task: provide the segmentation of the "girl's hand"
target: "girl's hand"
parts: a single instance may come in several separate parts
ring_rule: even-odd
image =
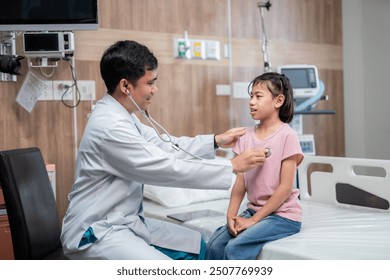
[[[238,233],[235,228],[235,223],[234,218],[236,217],[230,217],[226,219],[228,220],[227,221],[228,229],[229,233],[234,236],[237,236]]]
[[[257,223],[251,218],[246,218],[237,216],[232,218],[234,221],[235,229],[237,233],[238,234],[242,232],[248,228]]]

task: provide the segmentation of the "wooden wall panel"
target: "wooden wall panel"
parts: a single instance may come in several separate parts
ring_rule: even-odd
[[[117,0],[113,1],[99,0],[100,29],[96,31],[75,31],[75,63],[78,80],[96,80],[96,95],[98,99],[105,94],[105,86],[100,77],[99,62],[103,51],[116,40],[136,40],[148,46],[159,59],[158,82],[159,91],[156,95],[150,113],[174,135],[193,135],[201,133],[221,132],[229,128],[231,121],[239,126],[244,118],[248,118],[247,100],[235,100],[225,96],[215,96],[216,85],[239,81],[249,81],[263,71],[262,63],[260,13],[257,7],[257,0]],[[300,63],[317,64],[330,101],[320,103],[317,108],[337,110],[336,116],[306,116],[304,122],[306,133],[315,133],[318,154],[344,156],[343,100],[342,67],[341,0],[272,0],[272,7],[265,15],[271,60],[274,66],[285,64]],[[39,101],[31,114],[17,104],[15,100],[28,68],[24,59],[22,69],[22,75],[16,83],[0,82],[0,150],[31,146],[38,146],[42,151],[46,162],[56,164],[57,174],[57,202],[61,218],[66,211],[68,194],[73,183],[75,154],[75,128],[80,141],[92,104],[83,100],[77,108],[77,114],[59,102]],[[220,40],[222,59],[217,61],[176,60],[173,56],[173,38],[183,36],[185,29],[191,38]],[[51,80],[70,80],[70,71],[67,63],[61,61]],[[232,39],[230,58],[223,56],[224,45],[228,44]],[[230,120],[230,107],[236,112],[234,119]],[[22,55],[19,35],[17,51]],[[73,126],[73,117],[77,117],[77,128]],[[229,2],[231,10],[231,23],[228,14]],[[233,37],[229,39],[229,25]]]
[[[264,15],[267,34],[270,41],[276,40],[278,41],[312,43],[321,44],[342,45],[341,20],[341,0],[270,0],[272,6],[268,12],[265,8]],[[232,30],[234,38],[261,38],[261,29],[260,12],[257,6],[258,2],[266,2],[268,1],[246,0],[232,0]]]
[[[0,149],[4,150],[35,146],[40,148],[46,163],[52,163],[56,164],[57,181],[57,202],[61,215],[67,205],[66,198],[73,176],[74,161],[73,144],[73,118],[71,110],[65,107],[58,102],[50,102],[42,101],[38,102],[31,113],[28,112],[18,104],[15,100],[22,85],[28,68],[26,62],[27,61],[23,61],[22,72],[23,76],[19,77],[17,83],[0,83],[1,107],[0,113],[1,127]],[[55,71],[58,73],[62,72],[63,79],[68,79],[65,69],[61,67]],[[62,75],[57,74],[56,78]]]
[[[227,36],[228,29],[227,20],[227,0],[159,0],[117,0],[115,1],[100,1],[100,13],[102,17],[101,26],[103,28],[117,29],[163,33],[178,33],[183,34],[184,30],[188,30],[192,35]]]
[[[205,66],[201,67],[197,65],[178,65],[174,67],[170,65],[161,65],[159,71],[159,79],[157,83],[160,92],[155,96],[154,104],[150,111],[152,115],[164,125],[168,130],[177,135],[182,134],[191,136],[202,133],[215,133],[222,132],[229,128],[229,97],[215,96],[215,85],[228,82],[226,76],[227,70],[220,67]],[[179,83],[178,79],[186,80],[186,83]],[[197,82],[202,80],[202,83]]]

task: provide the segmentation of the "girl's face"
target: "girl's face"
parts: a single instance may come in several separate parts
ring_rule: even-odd
[[[274,97],[267,87],[267,85],[264,81],[264,83],[260,83],[253,86],[249,103],[250,113],[253,119],[256,120],[264,121],[271,118],[278,117],[278,107],[279,109],[277,98],[278,97]]]

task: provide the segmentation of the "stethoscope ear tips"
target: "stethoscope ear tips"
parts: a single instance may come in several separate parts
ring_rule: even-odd
[[[271,149],[269,148],[265,148],[264,151],[266,158],[270,157],[272,153]]]

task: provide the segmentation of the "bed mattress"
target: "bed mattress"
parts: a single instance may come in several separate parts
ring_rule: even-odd
[[[330,205],[321,203],[302,201],[303,215],[302,230],[297,234],[266,244],[257,259],[282,260],[294,259],[341,260],[375,259],[390,260],[390,216],[386,213],[381,213],[334,207]],[[192,229],[199,231],[206,242],[217,228],[224,224],[226,220],[225,215],[199,218],[184,222],[179,222],[166,216],[170,214],[205,209],[215,210],[225,214],[229,203],[227,199],[222,200],[208,201],[175,208],[168,208],[149,200],[145,201],[144,209],[147,216],[179,224]],[[246,205],[242,205],[243,210]]]
[[[298,169],[298,184],[303,215],[301,231],[294,235],[266,244],[257,259],[281,259],[354,260],[390,260],[390,160],[384,160],[349,158],[310,156],[306,156]],[[178,207],[168,207],[151,200],[146,200],[144,208],[147,216],[167,221],[174,222],[201,232],[207,242],[215,230],[226,222],[225,217],[229,202],[228,198],[224,197],[223,199],[216,199],[183,205]],[[166,216],[169,214],[199,210],[207,209],[218,211],[222,214],[218,216],[198,218],[181,223]],[[241,206],[241,211],[245,209],[245,201]]]

